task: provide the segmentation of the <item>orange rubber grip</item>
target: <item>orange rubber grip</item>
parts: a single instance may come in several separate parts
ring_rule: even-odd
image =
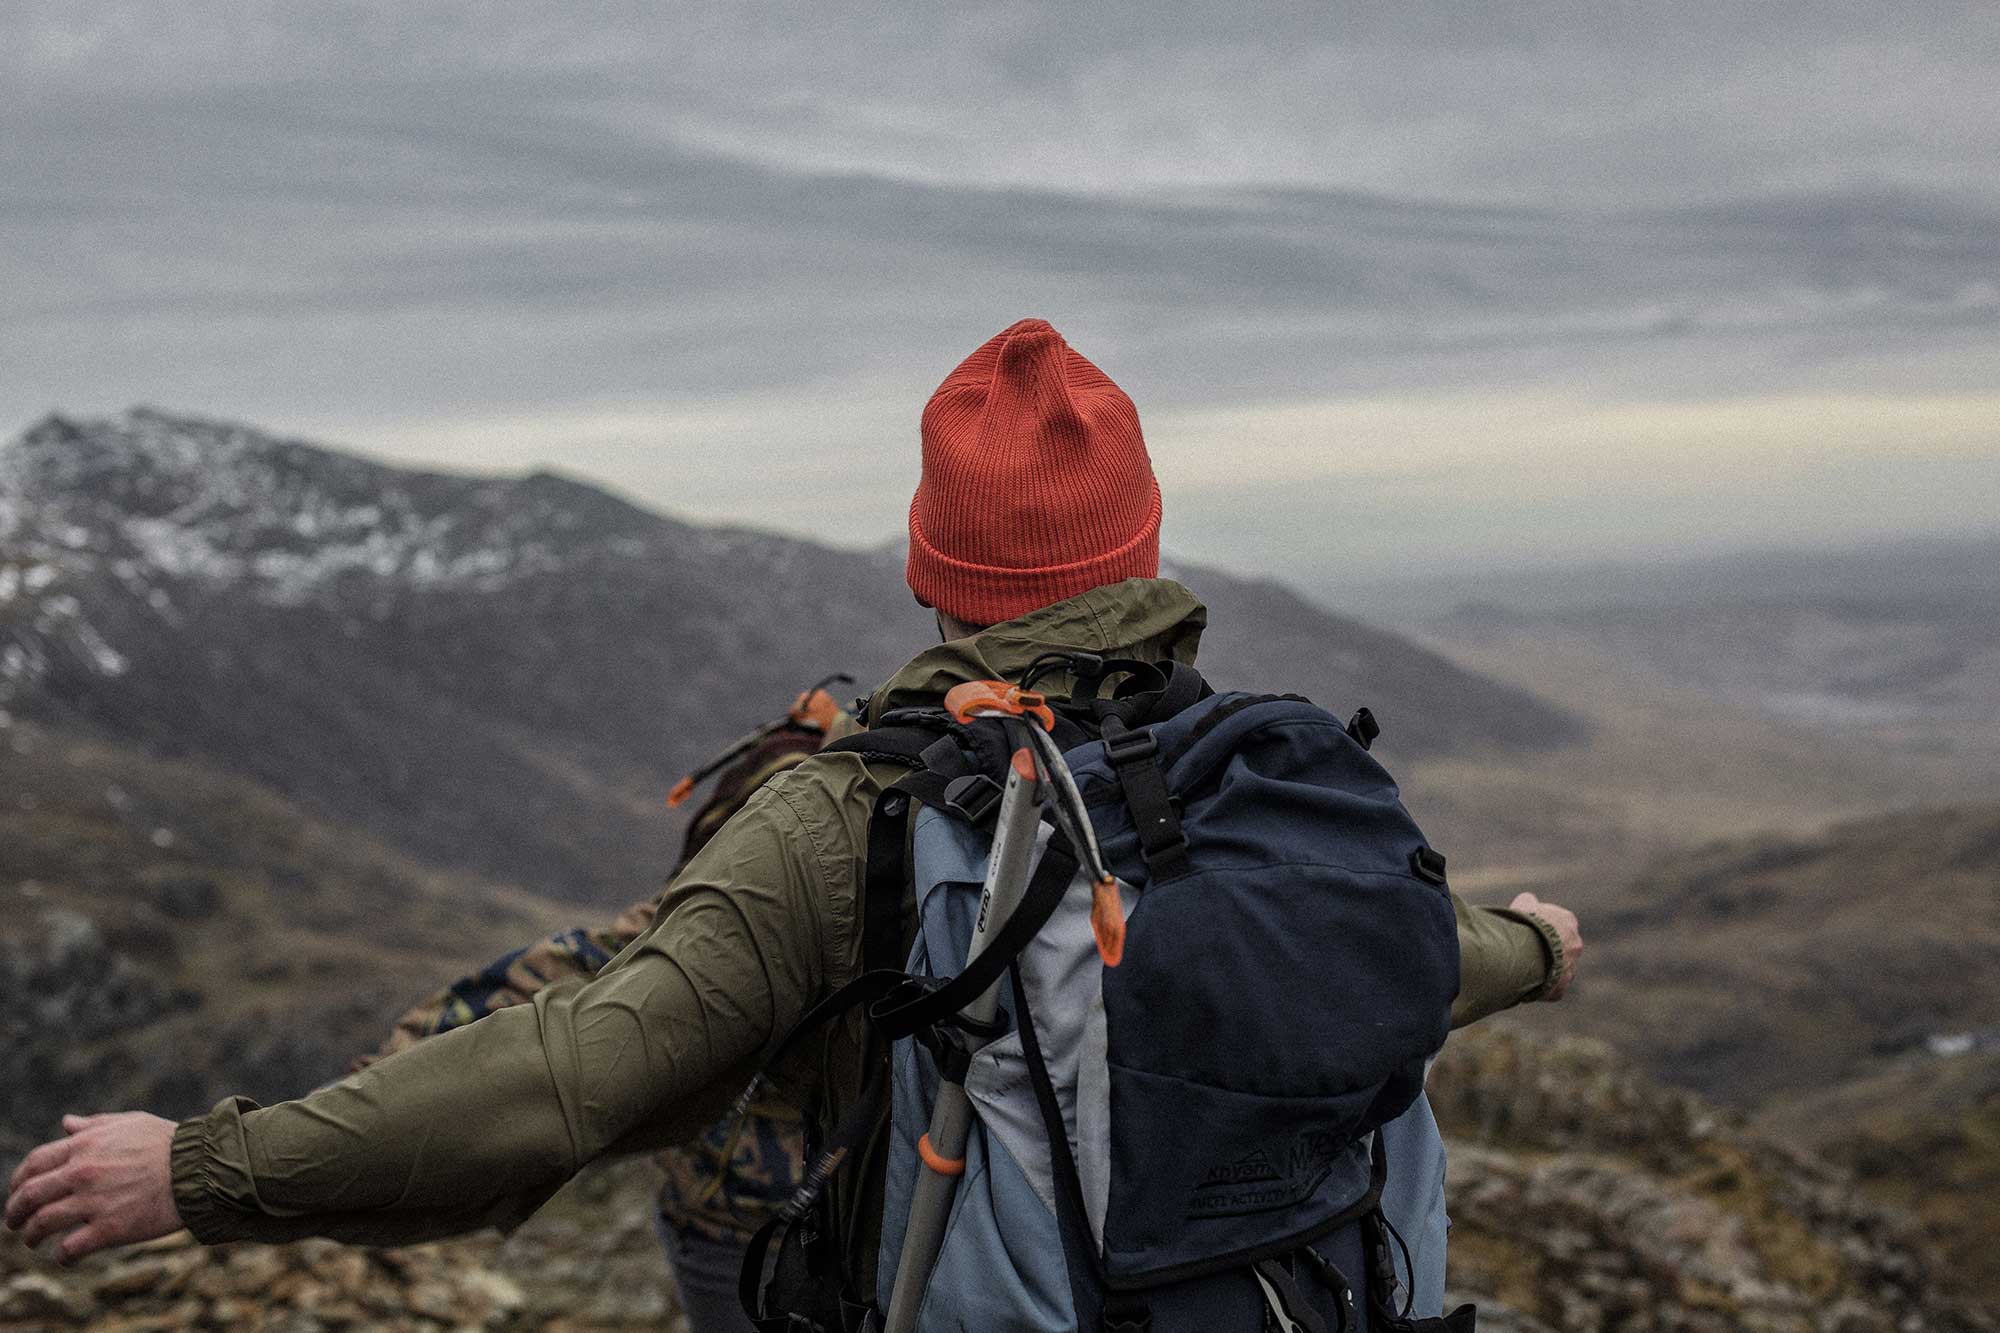
[[[830,730],[837,718],[840,710],[838,702],[825,689],[816,689],[799,694],[788,714],[795,723],[823,731]]]
[[[1055,718],[1043,695],[1003,681],[973,681],[959,684],[946,693],[944,703],[947,711],[956,721],[967,722],[980,715],[995,713],[1036,718],[1046,730],[1053,731]]]
[[[696,785],[694,777],[690,775],[679,779],[671,790],[667,798],[667,807],[676,808],[685,802],[692,793]]]
[[[1037,779],[1037,771],[1034,758],[1030,751],[1024,748],[1014,751],[1011,760],[1012,769],[1025,781],[1032,782]]]
[[[1090,919],[1093,933],[1104,967],[1115,968],[1121,963],[1126,934],[1126,927],[1120,894],[1115,879],[1107,877],[1093,885],[1093,902]]]
[[[919,1154],[926,1167],[939,1175],[954,1177],[962,1175],[966,1168],[966,1159],[947,1159],[938,1154],[931,1145],[927,1132],[920,1136],[918,1143]]]

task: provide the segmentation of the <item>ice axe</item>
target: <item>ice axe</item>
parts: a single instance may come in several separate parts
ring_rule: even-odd
[[[675,783],[667,798],[668,808],[678,808],[692,795],[698,784],[743,755],[769,736],[786,729],[827,731],[838,716],[839,704],[827,691],[826,686],[853,682],[853,676],[834,672],[799,694],[785,715],[760,726],[731,743],[720,752]]]
[[[1114,967],[1122,950],[1124,924],[1114,880],[1107,869],[1073,779],[1049,735],[1055,718],[1042,695],[1005,682],[983,681],[958,685],[945,696],[946,711],[963,724],[979,717],[999,717],[1013,750],[998,812],[978,909],[966,960],[968,967],[1000,932],[1021,901],[1028,884],[1042,805],[1053,796],[1057,821],[1083,855],[1095,883],[1092,922],[1105,963]],[[917,1141],[922,1167],[915,1184],[905,1234],[883,1333],[911,1333],[938,1258],[958,1179],[964,1173],[972,1110],[964,1085],[970,1059],[940,1060],[940,1079],[928,1129]],[[961,1028],[971,1032],[992,1031],[999,1003],[998,980],[958,1012]]]

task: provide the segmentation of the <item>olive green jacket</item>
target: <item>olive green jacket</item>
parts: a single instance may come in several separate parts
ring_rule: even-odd
[[[391,1056],[307,1097],[266,1108],[236,1097],[179,1126],[172,1145],[172,1191],[183,1222],[204,1242],[322,1235],[370,1245],[403,1243],[521,1220],[593,1157],[685,1141],[716,1120],[806,1009],[858,972],[865,829],[876,795],[905,770],[840,753],[815,756],[763,787],[666,889],[654,923],[588,984],[565,984]],[[1036,654],[1052,647],[1191,662],[1207,617],[1204,606],[1176,582],[1133,580],[1088,592],[977,635],[926,650],[873,696],[868,713],[938,701],[949,686],[968,679],[1017,678]],[[1560,947],[1545,924],[1512,914],[1468,907],[1456,899],[1463,971],[1453,1022],[1461,1024],[1542,993]],[[778,1090],[827,1116],[856,1097],[869,1061],[882,1059],[854,1014],[776,1070]],[[862,1290],[871,1291],[881,1174],[864,1167],[836,1174],[827,1192]]]

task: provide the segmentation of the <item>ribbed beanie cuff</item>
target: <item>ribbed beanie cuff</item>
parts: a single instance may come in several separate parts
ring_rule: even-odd
[[[1024,319],[987,342],[948,376],[928,403],[922,418],[923,475],[910,510],[909,586],[924,601],[969,624],[998,623],[1104,584],[1157,575],[1161,498],[1132,403],[1102,371],[1071,349],[1046,321]]]

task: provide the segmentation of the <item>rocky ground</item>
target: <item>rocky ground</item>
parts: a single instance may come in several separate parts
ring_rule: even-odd
[[[1950,1274],[1906,1217],[1860,1198],[1844,1171],[1750,1135],[1736,1118],[1693,1095],[1659,1088],[1594,1041],[1540,1041],[1505,1031],[1462,1033],[1431,1075],[1438,1112],[1452,1139],[1453,1297],[1478,1303],[1485,1333],[1995,1333],[2000,1324],[1953,1293]],[[60,1270],[12,1243],[0,1243],[0,1330],[238,1328],[310,1333],[338,1329],[607,1330],[682,1326],[650,1226],[650,1166],[637,1161],[586,1175],[512,1238],[484,1237],[390,1251],[361,1251],[323,1242],[201,1250],[180,1237]]]
[[[1430,1086],[1452,1146],[1448,1196],[1453,1214],[1450,1283],[1481,1306],[1483,1330],[1596,1333],[1906,1333],[2000,1329],[1972,1298],[1968,1275],[1943,1263],[1913,1219],[1862,1197],[1852,1175],[1804,1153],[1747,1132],[1741,1120],[1690,1093],[1655,1086],[1601,1043],[1576,1038],[1546,1042],[1502,1029],[1459,1034],[1431,1074]]]
[[[318,1240],[280,1246],[240,1244],[204,1249],[184,1233],[63,1269],[26,1250],[12,1233],[0,1232],[0,1331],[88,1329],[126,1333],[159,1333],[183,1329],[270,1330],[274,1333],[326,1333],[331,1330],[552,1330],[556,1333],[609,1333],[625,1329],[683,1330],[677,1301],[652,1230],[651,1203],[655,1180],[649,1162],[635,1160],[584,1175],[512,1237],[484,1236],[437,1244],[371,1251]]]

